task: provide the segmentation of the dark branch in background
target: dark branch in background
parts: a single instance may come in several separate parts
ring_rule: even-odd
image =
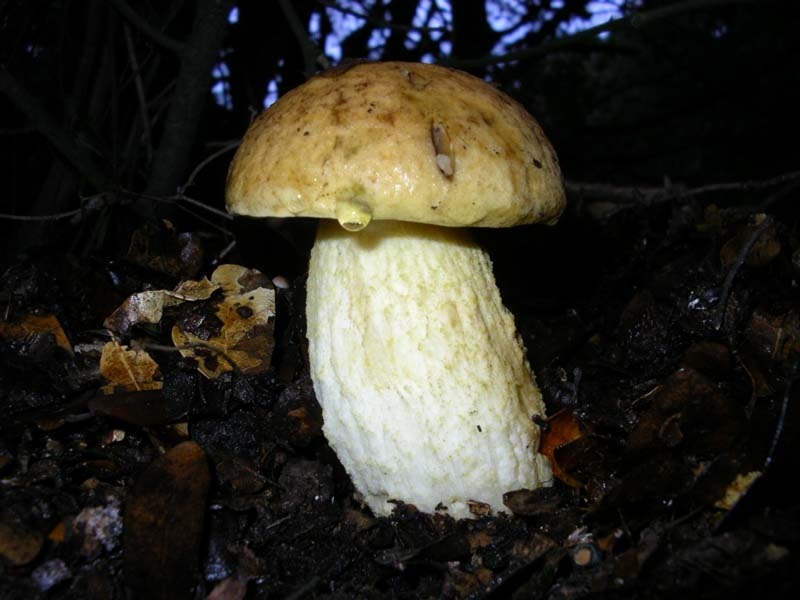
[[[227,17],[230,3],[217,0],[199,0],[196,4],[192,31],[181,55],[181,65],[170,107],[167,114],[163,132],[155,153],[146,191],[151,195],[170,195],[175,192],[186,169],[199,125],[202,112],[208,97],[213,67],[219,59],[220,50],[227,27]]]
[[[32,216],[28,215],[19,215],[3,213],[0,213],[0,219],[16,221],[39,222],[56,221],[74,217],[85,210],[81,208],[79,208],[64,212],[45,215],[36,215]]]
[[[123,0],[110,0],[116,9],[128,23],[134,27],[158,45],[174,53],[179,55],[184,52],[184,44],[168,36],[150,24],[147,20],[142,17]]]
[[[373,25],[377,28],[388,29],[395,29],[403,31],[436,32],[449,32],[449,28],[445,27],[435,27],[427,26],[419,27],[411,25],[392,22],[381,18],[377,18],[370,14],[361,12],[348,7],[338,5],[334,2],[327,0],[318,0],[318,4],[343,14],[347,14],[364,20],[369,24]]]
[[[111,181],[83,146],[59,124],[38,99],[34,96],[3,67],[0,67],[0,92],[7,96],[19,111],[25,115],[38,132],[48,140],[65,161],[70,164],[97,189],[107,189],[113,185]]]
[[[139,107],[139,112],[142,123],[143,133],[143,139],[146,149],[148,161],[152,159],[152,138],[149,118],[147,108],[147,101],[141,76],[141,72],[129,26],[124,23],[123,30],[127,50],[133,73],[133,79]]]
[[[767,215],[750,237],[747,242],[741,249],[726,276],[720,291],[720,296],[714,311],[713,324],[718,331],[724,323],[728,300],[729,299],[735,277],[745,262],[752,249],[759,238],[763,233],[772,223],[772,219]]]
[[[667,185],[660,187],[619,186],[602,183],[590,183],[567,181],[565,186],[569,195],[578,200],[589,201],[604,201],[622,205],[639,204],[645,205],[672,200],[684,200],[703,195],[721,192],[741,192],[756,191],[788,184],[793,186],[800,182],[800,171],[786,173],[764,180],[737,182],[716,183],[689,189],[678,186]]]
[[[369,51],[368,44],[374,30],[373,24],[375,20],[379,20],[383,14],[384,8],[382,4],[377,2],[370,6],[366,16],[360,17],[365,19],[365,24],[351,31],[341,42],[342,56],[352,59],[355,58],[363,58],[367,56]]]
[[[301,49],[304,62],[304,74],[306,79],[310,78],[316,73],[317,65],[327,68],[331,65],[308,34],[305,27],[298,16],[290,0],[278,0],[281,9]]]
[[[241,139],[228,143],[207,157],[196,166],[189,176],[185,183],[179,187],[178,194],[183,194],[188,188],[192,186],[197,175],[210,163],[217,158],[237,148],[241,143]]]
[[[636,12],[629,15],[579,32],[565,37],[554,39],[546,43],[509,52],[500,56],[485,56],[473,59],[455,59],[442,62],[447,66],[467,69],[507,63],[520,60],[524,60],[567,49],[572,49],[576,43],[583,42],[595,38],[599,34],[632,28],[640,28],[662,19],[724,5],[743,4],[752,4],[758,0],[686,0],[686,1],[660,8],[642,12]]]

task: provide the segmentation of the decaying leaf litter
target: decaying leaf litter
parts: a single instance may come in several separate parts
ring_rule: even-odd
[[[665,597],[680,594],[711,598],[758,591],[784,597],[796,589],[798,530],[797,500],[789,490],[797,465],[796,370],[800,340],[796,281],[800,273],[796,216],[787,199],[769,213],[726,207],[724,199],[697,198],[605,212],[575,207],[560,228],[530,237],[524,230],[482,236],[494,259],[498,282],[527,346],[549,409],[543,442],[559,476],[553,488],[507,494],[507,516],[459,521],[399,506],[390,518],[375,518],[360,506],[343,471],[321,434],[321,421],[304,358],[302,275],[287,289],[276,289],[246,266],[235,272],[252,274],[250,285],[275,294],[274,313],[257,332],[268,344],[244,344],[234,357],[231,344],[214,347],[229,318],[253,319],[252,307],[225,309],[225,292],[164,307],[160,318],[113,331],[102,324],[134,294],[162,291],[169,298],[189,281],[213,280],[214,268],[205,262],[175,270],[176,254],[131,270],[123,290],[102,272],[68,257],[20,260],[7,266],[3,276],[2,390],[5,413],[0,432],[0,558],[2,597],[124,597],[129,592],[166,598],[215,593],[215,597]],[[195,338],[174,340],[174,327],[191,330]],[[248,265],[246,256],[228,255],[226,263]],[[249,359],[269,367],[248,373]]]

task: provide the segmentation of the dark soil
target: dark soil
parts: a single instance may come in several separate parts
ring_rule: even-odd
[[[662,598],[797,597],[800,579],[800,504],[795,490],[799,464],[800,282],[797,193],[772,198],[760,191],[721,196],[699,195],[612,206],[575,197],[560,225],[478,233],[493,256],[499,286],[516,317],[548,406],[544,443],[560,475],[553,488],[507,494],[507,515],[460,521],[399,505],[391,518],[376,518],[360,506],[347,477],[325,441],[305,359],[302,268],[309,228],[274,230],[248,223],[239,247],[223,260],[290,278],[292,287],[278,290],[272,368],[255,376],[231,371],[212,381],[199,373],[195,360],[173,351],[170,332],[177,321],[210,338],[220,328],[211,311],[220,298],[166,310],[159,323],[131,325],[116,341],[147,350],[157,364],[160,387],[103,394],[98,351],[111,337],[102,323],[130,294],[147,289],[171,289],[181,280],[211,274],[223,243],[194,226],[182,238],[167,228],[148,226],[97,253],[55,249],[73,225],[54,232],[52,246],[7,260],[0,287],[3,314],[0,340],[0,598],[537,598]],[[273,248],[273,254],[246,251],[251,248]]]

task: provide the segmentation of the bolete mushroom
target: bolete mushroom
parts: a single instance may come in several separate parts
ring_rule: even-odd
[[[396,499],[428,512],[444,510],[455,518],[470,517],[478,506],[483,512],[503,510],[503,492],[547,485],[553,480],[548,460],[538,453],[539,431],[532,418],[545,410],[512,315],[502,304],[488,255],[471,238],[465,227],[501,227],[557,220],[566,201],[557,157],[537,122],[517,103],[485,81],[459,71],[424,63],[363,63],[322,73],[284,96],[251,124],[231,165],[227,185],[227,209],[233,213],[254,216],[322,218],[310,259],[306,305],[311,376],[323,411],[324,433],[367,505],[378,515],[390,514]]]

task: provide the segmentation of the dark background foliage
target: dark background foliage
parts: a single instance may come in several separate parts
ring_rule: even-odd
[[[525,104],[544,125],[557,148],[567,180],[658,186],[665,181],[688,185],[771,177],[798,166],[799,105],[800,9],[793,1],[709,0],[618,2],[624,18],[595,32],[569,35],[564,28],[590,15],[591,4],[581,0],[430,3],[416,0],[352,2],[211,0],[127,3],[123,0],[7,0],[0,5],[0,139],[4,213],[42,216],[102,204],[77,230],[69,229],[70,241],[78,252],[97,251],[125,230],[120,203],[146,216],[175,214],[173,195],[180,193],[222,210],[225,169],[231,154],[223,152],[183,189],[194,166],[240,137],[255,112],[261,111],[268,91],[277,96],[328,65],[352,59],[433,60],[487,77]],[[5,250],[28,249],[64,230],[49,222],[1,221]],[[338,31],[337,56],[325,56],[325,39]],[[505,14],[506,32],[491,27],[489,15]],[[350,17],[351,29],[343,32],[332,23]]]

